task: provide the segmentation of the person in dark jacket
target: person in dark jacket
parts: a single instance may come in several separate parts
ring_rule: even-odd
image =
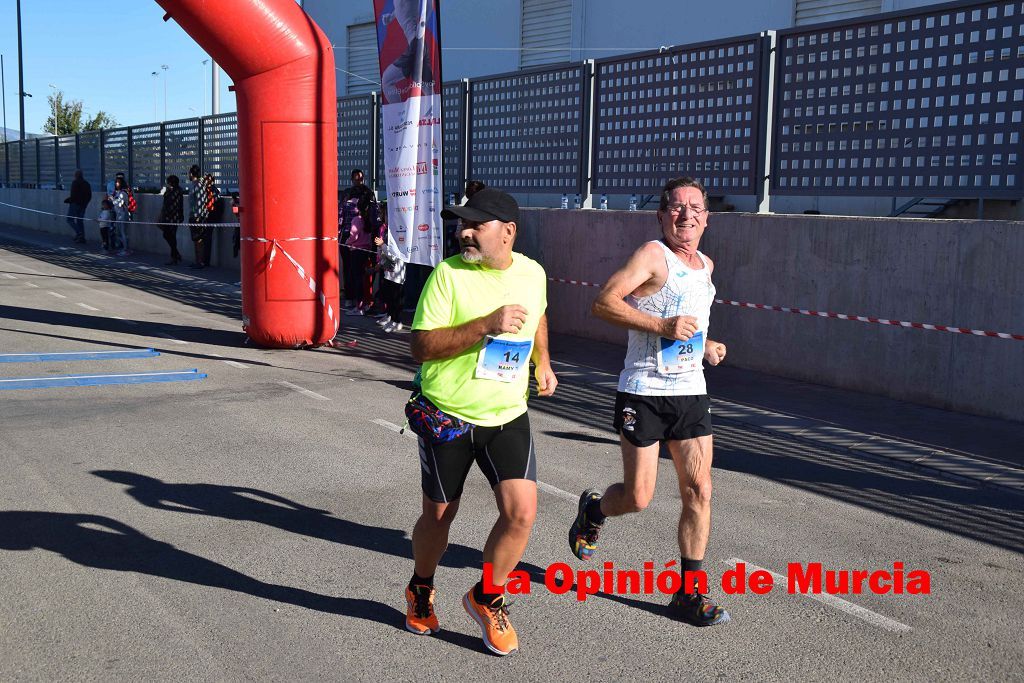
[[[174,266],[183,259],[177,247],[177,237],[178,225],[184,220],[183,209],[183,203],[184,193],[180,186],[180,181],[177,175],[169,175],[166,180],[166,186],[163,196],[163,202],[159,220],[162,224],[161,228],[164,238],[171,250],[170,259],[165,265]]]
[[[79,244],[85,244],[84,227],[83,217],[91,200],[92,194],[91,185],[84,179],[82,170],[76,170],[70,189],[70,196],[63,201],[68,204],[67,219],[68,225],[76,232],[73,241]]]

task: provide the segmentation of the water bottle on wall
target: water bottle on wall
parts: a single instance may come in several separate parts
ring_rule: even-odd
[[[636,194],[632,194],[630,197],[628,208],[629,211],[637,211],[638,203]]]
[[[561,201],[560,206],[561,209],[568,209],[568,199],[567,194],[563,193],[561,197]]]
[[[577,209],[577,210],[581,208],[581,199],[580,194],[577,193],[574,198],[574,207],[572,208]]]
[[[449,192],[449,205],[455,205],[456,203],[455,196],[455,192],[451,192],[450,194]]]
[[[608,198],[606,194],[602,194],[600,197],[600,202],[599,206],[600,210],[608,210]]]

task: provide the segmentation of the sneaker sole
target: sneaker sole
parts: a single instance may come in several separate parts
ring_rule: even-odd
[[[586,506],[589,501],[589,496],[594,493],[598,494],[602,493],[597,488],[591,488],[584,491],[581,495],[578,505],[578,512],[576,520],[570,527],[568,539],[570,548],[574,556],[583,561],[588,561],[592,560],[593,550],[590,555],[581,557],[577,552],[576,547],[576,537],[573,530],[576,526],[584,512]]]
[[[731,621],[731,618],[728,612],[723,610],[722,615],[716,621],[710,622],[702,622],[692,621],[686,618],[676,616],[671,614],[667,615],[670,619],[696,627],[700,628],[716,626],[725,624]]]
[[[506,656],[518,650],[518,647],[508,651],[502,651],[491,643],[488,638],[486,625],[481,619],[479,615],[469,602],[469,594],[463,596],[463,606],[468,615],[476,622],[481,629],[481,634],[484,645],[492,652],[500,656]]]
[[[411,626],[407,620],[405,626],[406,630],[416,635],[430,635],[436,632],[439,632],[440,630],[435,631],[428,628],[422,631],[416,629]]]

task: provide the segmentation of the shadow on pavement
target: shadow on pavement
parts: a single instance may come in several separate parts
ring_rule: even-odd
[[[365,599],[327,596],[300,589],[263,582],[207,559],[178,549],[172,545],[149,537],[129,526],[111,518],[97,515],[32,511],[1,511],[0,516],[0,550],[23,551],[37,548],[56,553],[75,563],[91,568],[140,573],[188,583],[233,591],[313,610],[363,619],[402,628],[405,615],[391,606]]]

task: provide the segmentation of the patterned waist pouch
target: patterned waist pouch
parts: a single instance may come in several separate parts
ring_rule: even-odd
[[[444,412],[419,391],[414,391],[404,408],[409,428],[416,434],[431,444],[446,443],[462,436],[471,430],[475,425],[448,414]]]

